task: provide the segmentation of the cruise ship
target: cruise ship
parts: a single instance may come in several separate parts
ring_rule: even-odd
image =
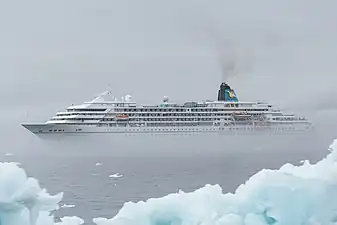
[[[106,91],[91,101],[82,104],[69,106],[66,110],[57,113],[46,122],[38,124],[22,124],[22,126],[35,134],[82,133],[167,133],[206,132],[233,133],[237,134],[248,133],[264,133],[272,134],[277,133],[302,132],[312,129],[312,124],[304,117],[289,113],[285,113],[272,105],[265,102],[249,102],[239,101],[235,92],[227,83],[223,82],[220,86],[217,96],[217,100],[205,101],[188,101],[180,104],[171,102],[165,96],[160,104],[148,105],[138,104],[132,100],[130,94],[117,100],[113,95],[111,91]]]

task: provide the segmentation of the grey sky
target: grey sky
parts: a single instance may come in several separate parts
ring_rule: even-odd
[[[293,106],[300,103],[300,107],[313,108],[320,106],[333,109],[336,105],[335,100],[331,105],[325,99],[334,100],[337,93],[335,87],[337,66],[335,62],[337,57],[337,16],[336,12],[337,2],[333,0],[316,1],[312,0],[291,0],[275,1],[267,0],[247,1],[239,0],[233,1],[179,0],[163,1],[154,0],[132,1],[92,1],[84,0],[64,1],[3,1],[0,10],[0,73],[0,94],[7,97],[7,105],[34,105],[42,108],[48,105],[57,109],[71,103],[89,100],[96,94],[102,91],[110,84],[116,95],[131,93],[135,101],[142,102],[158,102],[166,94],[173,100],[180,101],[194,99],[216,99],[218,85],[222,78],[220,62],[224,63],[234,61],[238,71],[237,75],[228,75],[227,80],[234,87],[241,100],[264,99],[283,106]]]
[[[213,139],[195,137],[198,141],[183,137],[166,139],[168,146],[162,138],[149,143],[148,139],[120,139],[121,146],[115,143],[113,137],[98,138],[84,136],[80,139],[41,141],[19,124],[24,123],[44,122],[69,105],[89,100],[110,85],[116,95],[132,94],[134,100],[140,103],[158,103],[166,94],[173,101],[204,99],[216,99],[219,85],[224,79],[236,90],[240,100],[266,100],[280,107],[290,108],[293,112],[304,115],[328,128],[319,130],[317,136],[325,137],[321,148],[324,152],[337,132],[337,91],[335,87],[337,82],[337,0],[145,0],[52,0],[0,0],[0,87],[1,105],[0,154],[10,152],[28,158],[35,154],[64,156],[72,153],[82,166],[82,155],[96,155],[103,149],[110,157],[120,150],[121,154],[128,154],[128,148],[141,155],[143,149],[168,150],[182,156],[181,150],[187,149],[186,153],[202,148],[208,154],[213,145],[227,153],[232,148],[221,135]],[[34,165],[53,179],[48,188],[60,188],[66,191],[73,185],[58,180],[55,172],[46,164],[57,165],[58,160],[49,161],[42,158],[32,157]],[[243,141],[250,153],[259,155],[255,160],[248,155],[248,161],[262,162],[261,158],[270,163],[275,162],[257,150],[258,145]],[[229,68],[232,62],[235,66],[237,73],[224,73],[223,68]],[[327,111],[313,116],[308,109],[316,110],[321,108]],[[224,167],[225,162],[221,156],[217,170]],[[76,187],[87,187],[91,190],[89,185],[77,183]],[[64,163],[60,168],[76,168]],[[69,176],[80,177],[69,169]],[[305,149],[308,144],[304,144],[297,147]],[[288,156],[296,158],[298,152]],[[196,143],[203,143],[195,149]],[[240,160],[233,163],[245,163]],[[90,202],[89,194],[86,201]]]

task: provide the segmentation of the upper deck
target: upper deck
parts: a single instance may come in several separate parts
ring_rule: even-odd
[[[155,104],[138,104],[133,100],[131,95],[127,95],[117,99],[109,90],[102,93],[91,101],[84,102],[83,104],[69,106],[65,111],[57,113],[48,123],[60,123],[77,122],[79,121],[96,123],[99,121],[114,121],[114,118],[121,113],[128,117],[128,121],[149,121],[153,120],[157,121],[202,120],[212,121],[238,119],[240,113],[244,113],[246,117],[263,117],[270,121],[302,121],[307,120],[303,117],[299,117],[293,114],[289,114],[285,115],[281,110],[264,101],[239,101],[234,91],[227,84],[221,84],[217,100],[193,100],[180,103],[170,102],[168,97],[164,97],[161,103]]]

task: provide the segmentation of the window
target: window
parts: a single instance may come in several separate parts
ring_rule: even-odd
[[[73,110],[80,111],[94,111],[101,112],[106,111],[106,108],[85,108],[81,109],[75,109]]]

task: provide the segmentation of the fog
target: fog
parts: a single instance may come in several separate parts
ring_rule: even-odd
[[[215,99],[220,82],[226,80],[236,91],[241,100],[266,100],[278,106],[309,116],[317,121],[325,120],[327,125],[336,124],[335,111],[337,104],[335,97],[337,93],[335,88],[337,65],[335,61],[337,54],[336,1],[292,0],[274,1],[268,0],[246,1],[242,0],[236,1],[175,0],[169,1],[148,0],[138,1],[94,1],[82,0],[66,1],[62,0],[53,2],[38,0],[36,1],[3,1],[0,8],[0,73],[0,93],[2,97],[2,114],[6,116],[5,122],[19,130],[19,122],[46,120],[58,110],[62,109],[73,103],[80,103],[90,99],[110,86],[117,97],[127,94],[132,94],[134,100],[141,103],[158,103],[166,94],[173,101],[181,102],[186,100],[205,99]]]
[[[0,94],[1,98],[0,131],[0,161],[19,161],[29,175],[35,177],[52,193],[65,192],[65,203],[77,205],[70,211],[62,211],[62,215],[76,215],[84,218],[87,222],[98,216],[111,217],[128,201],[145,200],[152,197],[160,197],[181,189],[191,191],[207,184],[220,184],[225,192],[233,190],[262,168],[277,168],[285,163],[299,164],[302,159],[317,161],[327,154],[327,148],[337,135],[337,90],[335,86],[337,79],[337,0],[167,0],[122,0],[118,1],[108,0],[7,1],[0,0]],[[314,136],[265,136],[237,137],[218,134],[140,135],[84,135],[62,137],[51,135],[47,139],[39,138],[21,126],[21,123],[43,122],[70,105],[90,100],[110,86],[117,98],[130,93],[137,103],[160,103],[165,95],[173,102],[182,102],[190,100],[213,100],[217,98],[219,84],[224,81],[228,82],[242,101],[264,100],[284,110],[308,117],[316,127]],[[108,175],[118,173],[125,175],[119,180],[111,179]]]

